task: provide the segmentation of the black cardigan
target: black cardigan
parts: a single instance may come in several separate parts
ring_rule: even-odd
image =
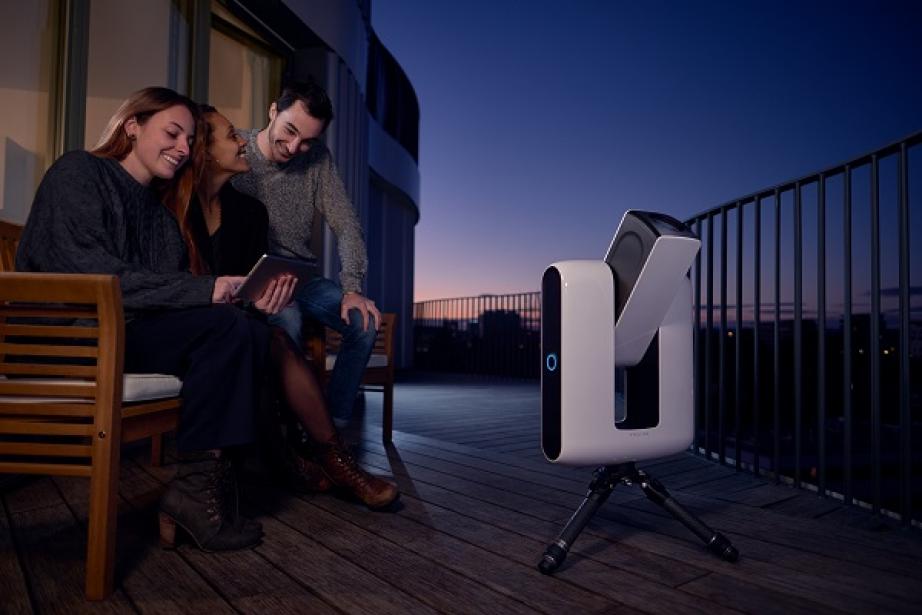
[[[217,231],[209,237],[205,225],[204,219],[198,199],[194,197],[191,205],[190,218],[195,226],[194,234],[203,258],[212,274],[222,276],[226,275],[237,276],[246,275],[257,261],[267,250],[268,216],[265,206],[259,200],[235,190],[228,181],[220,190],[221,210],[221,223]]]

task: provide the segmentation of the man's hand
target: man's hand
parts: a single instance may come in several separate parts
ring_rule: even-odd
[[[237,290],[242,284],[245,278],[240,276],[222,276],[216,278],[212,298],[212,303],[229,303],[233,302]]]
[[[369,315],[374,316],[374,329],[377,330],[381,319],[381,314],[373,301],[356,292],[348,292],[343,295],[341,310],[341,317],[344,322],[350,324],[348,313],[351,309],[357,309],[361,313],[363,322],[363,330],[367,331],[369,324]]]
[[[277,313],[290,303],[298,279],[289,274],[284,274],[271,281],[259,299],[254,302],[253,306],[260,311],[266,314],[272,315]]]

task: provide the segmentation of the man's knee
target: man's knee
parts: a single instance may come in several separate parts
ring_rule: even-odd
[[[366,329],[361,313],[358,309],[353,309],[349,311],[349,324],[344,335],[344,339],[370,348],[374,345],[377,333],[376,326],[373,315],[368,314],[368,325]]]
[[[269,323],[284,330],[296,345],[300,342],[302,335],[302,315],[300,309],[297,304],[288,306],[278,313],[270,316]]]

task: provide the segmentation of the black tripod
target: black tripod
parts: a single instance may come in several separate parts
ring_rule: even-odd
[[[556,541],[547,547],[537,568],[544,574],[551,574],[563,563],[570,547],[596,512],[606,501],[619,482],[629,486],[634,483],[638,484],[649,499],[666,510],[682,523],[705,543],[707,549],[726,561],[735,562],[740,554],[725,536],[713,530],[675,501],[662,485],[642,470],[638,470],[633,462],[600,467],[595,470],[589,490],[580,506],[568,522]]]

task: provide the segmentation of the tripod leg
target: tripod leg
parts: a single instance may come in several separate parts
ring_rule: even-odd
[[[642,471],[637,471],[633,478],[641,487],[646,496],[652,501],[665,509],[703,541],[709,551],[729,562],[736,562],[740,554],[726,537],[712,529],[674,500],[662,484]]]
[[[563,563],[570,547],[596,512],[607,500],[620,476],[614,475],[610,467],[602,466],[596,470],[588,491],[583,501],[567,523],[555,542],[547,547],[538,565],[538,569],[544,574],[551,574]]]

